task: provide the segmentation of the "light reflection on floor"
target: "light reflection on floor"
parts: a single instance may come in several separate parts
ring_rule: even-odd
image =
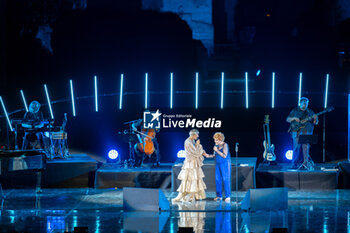
[[[268,232],[274,228],[288,228],[288,232],[350,232],[350,190],[312,191],[289,191],[289,209],[284,211],[257,211],[252,213],[241,211],[238,205],[234,203],[217,202],[213,201],[214,193],[209,191],[207,200],[191,203],[178,203],[171,206],[171,210],[159,213],[145,212],[133,212],[123,213],[122,208],[122,192],[118,190],[70,189],[45,189],[42,194],[36,195],[33,190],[4,190],[4,197],[1,205],[0,232],[16,231],[39,232],[72,232],[75,227],[88,227],[89,232],[131,232],[135,231],[148,232],[178,232],[179,227],[193,227],[195,232]],[[245,192],[237,192],[238,202],[243,199]],[[165,190],[165,195],[170,198],[176,195]],[[232,200],[236,198],[234,192]]]

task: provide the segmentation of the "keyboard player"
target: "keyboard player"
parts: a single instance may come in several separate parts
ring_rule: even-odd
[[[42,148],[40,143],[41,141],[44,143],[43,133],[41,129],[43,129],[44,125],[43,120],[44,120],[42,112],[38,110],[40,110],[41,104],[37,101],[32,101],[29,106],[29,110],[25,114],[22,122],[22,126],[25,130],[25,133],[23,139],[22,150],[28,149],[27,148],[29,143],[34,136],[36,136],[38,142],[41,148]]]

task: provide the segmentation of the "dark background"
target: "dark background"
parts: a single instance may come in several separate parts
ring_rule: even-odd
[[[68,128],[70,148],[104,157],[110,148],[117,148],[124,159],[128,154],[127,145],[116,133],[125,129],[124,122],[142,117],[144,102],[144,72],[149,73],[150,109],[167,114],[174,113],[191,114],[196,118],[205,120],[210,117],[222,120],[224,126],[219,130],[224,133],[233,153],[234,142],[240,142],[239,156],[262,157],[263,123],[265,114],[270,114],[272,143],[276,144],[276,151],[279,161],[283,161],[285,150],[292,148],[285,119],[291,109],[297,105],[299,73],[303,73],[303,95],[310,99],[310,107],[316,112],[323,110],[326,73],[330,74],[328,106],[334,106],[336,110],[326,115],[326,161],[340,160],[347,158],[347,94],[350,90],[350,19],[340,17],[342,10],[335,1],[263,1],[252,0],[238,1],[235,14],[235,41],[227,40],[224,3],[218,0],[213,2],[213,23],[215,30],[215,53],[209,56],[201,41],[193,40],[191,28],[177,14],[141,10],[141,1],[88,1],[88,7],[83,10],[71,10],[71,1],[2,1],[1,6],[1,73],[0,93],[9,112],[22,111],[12,114],[10,118],[20,118],[25,113],[19,91],[23,89],[28,103],[35,99],[43,103],[42,112],[49,118],[43,85],[47,83],[52,101],[63,101],[53,104],[54,115],[59,125],[64,112],[69,114]],[[188,134],[188,129],[163,130],[158,135],[162,163],[175,161],[177,151],[183,148],[183,143]],[[52,29],[51,39],[52,53],[46,50],[35,36],[41,24],[48,24]],[[311,155],[317,163],[322,161],[322,131],[323,117],[314,132],[319,134],[319,143],[312,147]],[[205,150],[212,151],[214,129],[199,129]],[[239,39],[239,33],[247,27],[254,27],[256,31],[253,42],[248,44]],[[71,111],[69,79],[74,81],[75,97],[84,97],[76,101],[77,116],[73,117]],[[94,111],[93,84],[93,75],[98,75],[99,91],[99,113]],[[199,72],[200,82],[199,110],[194,109],[195,72]],[[220,110],[220,73],[225,71],[225,108]],[[174,109],[169,109],[169,73],[174,72]],[[271,109],[271,72],[276,72],[276,92],[275,109]],[[249,72],[249,109],[245,109],[244,72]],[[123,110],[118,110],[120,73],[124,74]],[[6,144],[6,121],[2,116],[0,128],[1,144]],[[258,68],[262,71],[259,77],[255,75]]]

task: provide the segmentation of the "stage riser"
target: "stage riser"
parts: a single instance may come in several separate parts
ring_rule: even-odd
[[[316,189],[324,190],[325,189],[338,189],[338,172],[312,172],[314,171],[306,172],[308,171],[299,172],[295,171],[291,172],[275,172],[277,171],[269,172],[262,172],[256,171],[257,183],[257,188],[287,187],[293,189],[307,190]]]
[[[102,168],[101,170],[97,170],[95,180],[95,188],[118,188],[129,187],[152,188],[170,188],[170,184],[171,172],[169,171],[162,171],[158,172],[154,171],[146,171],[138,172],[134,170],[130,171],[121,171],[119,168],[114,171],[104,171]]]
[[[48,161],[46,165],[46,169],[42,170],[42,177],[41,188],[82,188],[93,187],[94,180],[94,176],[97,166],[97,162],[89,157],[89,156],[82,154],[78,155],[74,155],[67,159]],[[0,182],[3,188],[35,188],[36,184],[36,172],[31,170],[25,170],[21,171],[8,172],[5,177],[4,173],[0,177]]]
[[[254,166],[247,166],[243,167],[238,167],[238,191],[246,191],[250,189],[255,188],[255,175]],[[202,168],[203,172],[205,176],[203,180],[207,187],[207,191],[216,191],[215,174],[215,164],[204,164]],[[173,165],[172,187],[172,191],[176,191],[180,185],[181,181],[177,178],[181,170],[181,165]],[[231,190],[236,190],[236,166],[232,165],[231,168]]]

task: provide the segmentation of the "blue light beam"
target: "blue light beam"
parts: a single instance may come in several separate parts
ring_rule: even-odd
[[[273,109],[275,106],[275,72],[273,72],[272,75],[272,105],[271,105]]]
[[[95,94],[94,92],[95,96],[95,111],[98,112],[98,91],[97,87],[98,89],[97,84],[97,77],[95,74],[94,79],[94,86]]]
[[[299,89],[298,102],[298,106],[300,101],[302,89],[302,73],[300,73],[299,78]]]
[[[145,73],[145,109],[149,108],[148,107],[148,73]]]
[[[28,112],[28,108],[26,100],[24,95],[23,90],[20,90],[20,91],[22,98],[25,108],[26,112]]]
[[[222,72],[221,77],[221,102],[220,106],[222,110],[224,106],[224,72]]]
[[[74,81],[70,80],[70,88],[71,96],[72,108],[72,112],[74,117],[76,116],[75,105],[74,91],[73,88],[73,82]]]
[[[195,81],[196,81],[195,86],[196,90],[195,91],[195,109],[198,109],[198,88],[199,90],[198,85],[198,72],[196,72]]]
[[[7,120],[9,126],[11,131],[13,131],[13,128],[10,121],[8,114],[3,101],[2,97],[0,95],[0,98],[1,104]]]
[[[247,110],[249,106],[248,91],[248,72],[245,72],[245,88],[246,102],[246,108]]]
[[[324,107],[326,110],[328,103],[328,93],[329,79],[329,74],[327,74],[326,77],[326,81],[325,96],[325,100]]]
[[[173,74],[171,71],[170,76],[170,109],[174,108],[173,107]]]
[[[122,109],[123,97],[123,81],[124,77],[122,73],[121,75],[120,82],[120,90],[119,105],[119,109]]]
[[[51,117],[51,119],[54,119],[53,111],[52,110],[51,103],[48,91],[46,84],[44,84],[44,87],[46,95],[49,108]]]

